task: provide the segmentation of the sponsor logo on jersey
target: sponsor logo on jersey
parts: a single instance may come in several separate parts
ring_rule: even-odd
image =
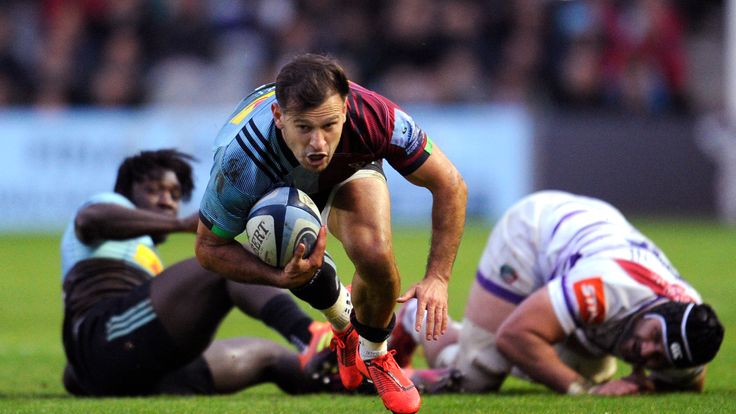
[[[415,124],[413,119],[409,115],[397,108],[394,108],[394,126],[391,138],[391,144],[403,148],[409,152],[409,146],[414,143],[418,129]]]
[[[507,264],[503,264],[500,269],[500,276],[503,281],[508,284],[512,284],[518,279],[518,275],[515,269]]]
[[[599,324],[603,322],[605,318],[606,303],[603,283],[600,277],[594,277],[574,282],[573,288],[578,304],[582,321],[587,324]]]

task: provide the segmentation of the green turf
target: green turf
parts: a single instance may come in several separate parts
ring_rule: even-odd
[[[379,400],[373,397],[324,396],[288,397],[272,385],[262,385],[231,396],[181,398],[165,397],[138,399],[78,399],[67,396],[59,382],[64,360],[60,338],[61,310],[58,235],[41,235],[27,236],[7,235],[0,238],[0,412],[41,413],[45,412],[84,413],[94,412],[115,413],[147,412],[154,413],[308,413],[341,412],[362,413],[385,412]],[[556,395],[537,385],[530,385],[517,380],[508,380],[499,395],[440,396],[425,396],[423,403],[423,413],[486,413],[490,412],[609,413],[637,412],[666,413],[697,412],[736,412],[736,347],[731,334],[736,328],[736,302],[732,280],[736,279],[736,230],[722,227],[708,220],[640,218],[634,221],[642,230],[658,243],[685,277],[691,281],[707,301],[714,305],[725,325],[727,335],[720,354],[710,366],[705,393],[617,398],[570,398]],[[459,253],[451,285],[450,314],[456,318],[461,317],[468,288],[473,278],[478,257],[484,245],[490,224],[469,225]],[[426,229],[397,229],[394,244],[405,287],[422,277],[430,235]],[[233,312],[221,327],[220,338],[246,334],[263,336],[282,342],[281,338],[258,323]],[[192,254],[193,236],[176,236],[160,250],[168,263]],[[349,280],[352,268],[338,246],[332,240],[330,247],[344,280]]]

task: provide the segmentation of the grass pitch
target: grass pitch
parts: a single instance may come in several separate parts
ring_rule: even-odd
[[[321,395],[295,397],[287,396],[271,385],[261,385],[233,395],[212,397],[181,397],[78,399],[66,394],[59,380],[64,362],[60,336],[61,316],[59,234],[26,236],[0,235],[0,412],[26,413],[61,412],[66,414],[79,413],[317,413],[336,412],[365,413],[386,412],[378,397]],[[680,271],[716,309],[726,328],[726,336],[720,354],[710,366],[704,394],[678,394],[616,398],[559,396],[542,387],[511,379],[506,382],[499,394],[428,396],[423,398],[422,413],[548,413],[636,413],[736,412],[736,344],[732,338],[736,328],[736,230],[722,227],[711,221],[692,219],[642,219],[635,223],[665,251]],[[450,314],[456,319],[461,318],[468,289],[474,276],[476,264],[491,225],[472,222],[467,228],[456,263],[450,288]],[[394,245],[405,287],[422,277],[430,237],[427,229],[403,228],[396,230]],[[283,343],[282,338],[259,323],[233,311],[224,323],[219,334],[221,338],[246,335],[267,337]],[[166,263],[193,255],[193,236],[181,235],[172,238],[161,250]],[[329,249],[337,261],[339,271],[344,281],[349,281],[353,268],[333,239]],[[424,363],[419,355],[414,363],[420,366]],[[619,373],[627,372],[624,364]]]

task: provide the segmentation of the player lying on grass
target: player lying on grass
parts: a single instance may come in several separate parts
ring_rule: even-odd
[[[445,331],[447,320],[447,288],[464,224],[467,187],[455,167],[410,116],[385,97],[349,81],[340,65],[327,57],[315,55],[302,55],[293,59],[280,70],[275,83],[256,89],[240,103],[216,138],[214,161],[209,184],[200,206],[201,221],[197,236],[196,254],[203,266],[236,281],[289,288],[295,295],[323,313],[334,329],[340,375],[345,388],[354,389],[367,377],[374,382],[385,406],[393,412],[412,413],[420,408],[420,396],[413,385],[398,368],[391,353],[387,352],[386,341],[394,325],[394,307],[400,292],[400,276],[392,247],[390,200],[382,163],[384,159],[410,182],[428,189],[432,194],[432,240],[424,278],[405,292],[401,299],[416,297],[421,311],[428,310],[427,335],[436,339]],[[282,185],[294,186],[306,192],[319,207],[325,224],[309,257],[298,255],[282,269],[266,265],[233,239],[243,232],[249,210],[269,190]],[[322,266],[327,228],[340,241],[356,270],[352,280],[352,299],[332,268]]]
[[[560,393],[622,395],[656,391],[702,391],[706,365],[715,357],[723,338],[724,330],[712,308],[702,303],[700,295],[684,280],[654,243],[639,232],[612,205],[596,199],[555,191],[545,191],[530,195],[511,207],[494,227],[480,261],[476,279],[471,289],[462,325],[454,323],[442,341],[423,343],[430,367],[448,366],[459,370],[463,377],[453,390],[469,392],[497,391],[508,374],[516,371]],[[401,310],[398,325],[391,338],[392,347],[398,350],[396,361],[406,366],[420,337],[413,330],[417,324],[413,304],[408,303]],[[612,379],[616,371],[616,357],[632,365],[632,374],[620,379]]]
[[[290,293],[273,287],[236,283],[205,270],[192,258],[165,268],[155,248],[172,232],[195,232],[198,216],[177,217],[181,201],[189,199],[193,186],[189,156],[173,150],[142,151],[124,160],[119,169],[114,192],[97,194],[81,206],[64,234],[61,244],[64,306],[63,341],[68,363],[64,373],[64,385],[71,394],[96,396],[121,395],[231,393],[268,380],[290,394],[316,391],[316,384],[303,376],[298,353],[265,339],[243,337],[212,341],[220,323],[233,307],[252,317],[261,319],[301,349],[311,341],[312,320],[294,303]]]

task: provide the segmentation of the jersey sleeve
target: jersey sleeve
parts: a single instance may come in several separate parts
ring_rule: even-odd
[[[410,115],[404,111],[396,104],[387,98],[352,83],[352,91],[348,98],[350,109],[348,115],[352,121],[371,142],[378,156],[385,159],[396,171],[405,176],[410,174],[420,167],[432,153],[432,141]]]
[[[247,219],[250,209],[257,202],[258,196],[246,194],[233,182],[227,171],[223,168],[227,147],[223,147],[216,154],[209,181],[201,202],[199,213],[201,221],[215,234],[224,238],[234,238],[245,230]]]
[[[644,304],[656,298],[651,290],[641,285],[626,275],[622,269],[613,260],[603,259],[581,260],[572,268],[568,274],[555,279],[548,283],[548,292],[556,315],[567,335],[575,329],[603,325],[610,321],[618,321],[627,316]]]
[[[394,106],[391,115],[390,129],[391,133],[388,149],[389,154],[386,159],[401,175],[409,175],[421,166],[431,154],[433,145],[431,140],[427,135],[416,123],[413,118],[397,106]]]

